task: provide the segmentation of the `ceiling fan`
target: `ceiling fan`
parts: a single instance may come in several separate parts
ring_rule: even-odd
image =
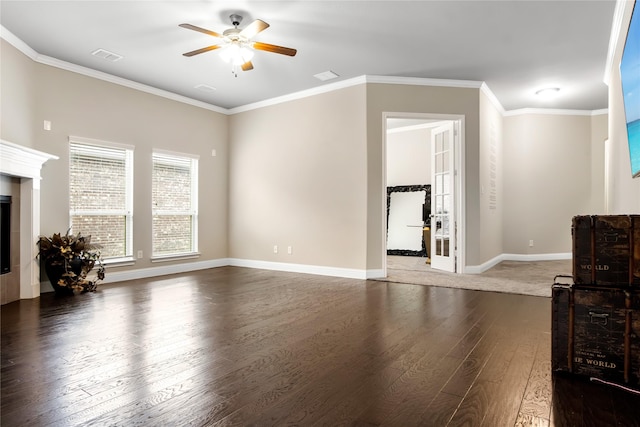
[[[255,20],[242,30],[239,27],[243,17],[237,14],[233,14],[229,17],[234,28],[226,29],[222,34],[189,24],[185,23],[179,25],[180,27],[200,32],[215,37],[222,39],[222,43],[205,47],[200,49],[184,53],[183,55],[189,57],[214,50],[218,49],[222,49],[220,53],[224,61],[232,63],[232,71],[237,77],[236,68],[238,66],[244,71],[248,71],[253,69],[253,65],[251,61],[255,49],[270,52],[291,56],[295,56],[298,50],[294,49],[250,40],[259,33],[269,27],[269,24],[259,19]]]

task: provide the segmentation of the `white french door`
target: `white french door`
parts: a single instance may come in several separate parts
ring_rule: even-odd
[[[452,272],[456,272],[456,260],[455,256],[456,244],[454,197],[454,121],[449,121],[432,130],[431,135],[431,213],[430,217],[431,231],[431,268]]]

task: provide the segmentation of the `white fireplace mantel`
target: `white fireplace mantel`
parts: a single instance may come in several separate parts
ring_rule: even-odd
[[[58,159],[57,156],[46,153],[16,144],[4,140],[0,140],[0,173],[6,175],[37,180],[39,182],[41,178],[40,173],[42,166],[47,160]]]
[[[20,299],[37,298],[40,294],[40,271],[39,264],[36,258],[37,252],[36,242],[40,234],[40,174],[43,164],[48,160],[59,158],[56,156],[6,141],[0,139],[0,174],[20,178]]]

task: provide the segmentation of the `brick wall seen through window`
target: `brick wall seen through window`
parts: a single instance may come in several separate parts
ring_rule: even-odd
[[[133,150],[128,148],[114,147],[107,144],[101,145],[93,140],[89,144],[83,139],[70,139],[70,168],[69,180],[70,202],[70,225],[73,232],[92,236],[92,242],[102,245],[101,253],[105,259],[131,256],[132,225],[132,184]]]
[[[162,152],[154,152],[153,157],[152,188],[153,220],[153,240],[152,244],[154,256],[164,256],[177,255],[197,252],[197,158]]]

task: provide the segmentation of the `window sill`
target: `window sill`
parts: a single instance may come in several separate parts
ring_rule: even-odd
[[[135,265],[135,261],[133,257],[122,257],[118,258],[114,258],[108,259],[103,260],[103,264],[106,266],[118,267]]]
[[[177,254],[172,255],[154,256],[151,257],[151,262],[153,263],[173,261],[199,258],[201,254],[198,251],[193,253]]]

